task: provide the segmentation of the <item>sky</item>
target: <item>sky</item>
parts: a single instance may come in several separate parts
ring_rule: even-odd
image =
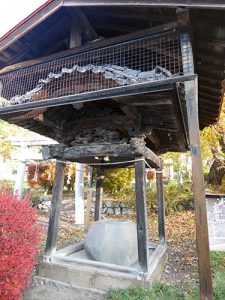
[[[25,18],[37,8],[41,5],[47,1],[48,0],[1,0],[2,3],[0,7],[0,37],[2,36],[16,25],[22,20]]]

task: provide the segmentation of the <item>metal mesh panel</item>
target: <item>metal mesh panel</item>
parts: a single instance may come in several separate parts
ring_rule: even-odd
[[[180,33],[176,30],[173,31],[144,37],[113,45],[77,54],[40,64],[35,65],[4,74],[0,76],[0,81],[2,85],[2,91],[1,95],[4,99],[9,100],[8,105],[20,103],[31,102],[77,94],[114,88],[123,85],[128,85],[170,77],[183,75],[183,70],[189,68],[182,63],[180,40]],[[185,64],[191,64],[188,60]]]

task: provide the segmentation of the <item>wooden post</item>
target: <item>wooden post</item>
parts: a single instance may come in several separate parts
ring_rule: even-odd
[[[103,169],[99,167],[98,169],[97,167],[97,172],[96,189],[96,195],[95,210],[94,221],[97,221],[101,219],[102,202],[103,200],[103,185],[104,173]]]
[[[89,190],[87,196],[87,202],[86,207],[85,222],[84,231],[86,234],[89,228],[90,218],[91,205],[92,197],[92,187],[89,187]]]
[[[197,79],[184,83],[185,91],[185,97],[187,109],[188,124],[191,155],[192,157],[192,171],[193,189],[195,204],[196,234],[196,240],[198,255],[199,278],[200,284],[200,294],[202,300],[209,300],[213,299],[211,270],[210,261],[210,255],[208,234],[207,217],[205,193],[204,176],[202,162],[200,143],[200,141],[198,111],[198,79]],[[189,14],[189,10],[184,8],[178,8],[177,11],[178,23],[180,27],[181,50],[182,54],[183,68],[184,75],[190,74],[194,74],[194,63],[191,36],[191,26]]]
[[[200,291],[202,300],[213,300],[212,283],[211,269],[210,262],[210,255],[208,234],[207,217],[204,179],[202,161],[200,143],[199,127],[198,112],[198,82],[196,77],[196,80],[185,83],[185,93],[187,109],[188,122],[189,130],[190,146],[192,161],[193,192],[194,193],[195,207],[196,231],[196,239],[198,255],[198,261],[200,284]]]
[[[163,177],[162,168],[162,163],[161,166],[158,170],[157,168],[156,178],[157,190],[157,195],[158,213],[158,227],[159,237],[160,243],[165,244],[166,240],[165,225],[165,210],[164,191]]]
[[[48,229],[46,246],[45,251],[45,255],[48,256],[52,255],[56,250],[57,235],[58,233],[59,219],[61,203],[62,193],[63,193],[64,179],[65,163],[57,161],[56,168],[55,178],[53,187],[52,196],[51,210],[49,220],[49,224]]]
[[[140,267],[142,272],[147,273],[148,271],[149,260],[148,249],[148,238],[147,219],[146,196],[146,183],[145,164],[145,160],[135,161],[135,179],[136,201],[137,224],[138,253],[138,255]]]

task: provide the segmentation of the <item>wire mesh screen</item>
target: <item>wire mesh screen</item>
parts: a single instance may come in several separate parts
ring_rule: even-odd
[[[183,70],[188,68],[182,64],[182,59],[180,41],[180,35],[178,31],[174,29],[172,31],[130,40],[125,42],[103,47],[96,49],[35,65],[4,74],[0,76],[1,98],[5,100],[4,105],[12,105],[61,97],[65,96],[104,90],[122,86],[135,84],[162,79],[175,76],[183,76]],[[187,64],[191,63],[187,60]]]

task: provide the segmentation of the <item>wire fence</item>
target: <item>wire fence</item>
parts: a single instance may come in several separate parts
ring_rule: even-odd
[[[7,106],[30,102],[38,101],[71,95],[111,89],[116,87],[129,85],[183,75],[183,70],[189,68],[190,61],[182,61],[180,34],[178,30],[174,29],[170,31],[147,36],[116,44],[54,60],[6,73],[0,75],[1,98],[6,100],[2,102],[2,106]],[[189,51],[188,46],[182,51]]]

